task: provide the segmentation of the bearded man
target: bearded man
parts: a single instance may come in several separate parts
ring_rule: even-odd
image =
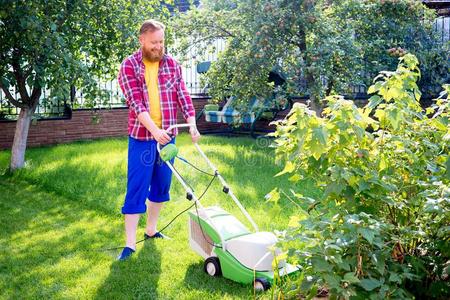
[[[119,260],[125,260],[135,252],[136,246],[136,234],[140,214],[147,212],[147,221],[144,239],[168,238],[157,230],[157,222],[163,203],[169,201],[170,197],[169,193],[172,175],[171,171],[166,164],[162,162],[156,147],[157,143],[164,145],[168,143],[174,143],[177,130],[167,131],[170,126],[176,125],[177,117],[177,106],[179,106],[187,123],[195,124],[195,113],[192,101],[187,91],[182,75],[181,67],[175,59],[165,53],[164,42],[164,34],[165,26],[160,22],[153,20],[147,20],[142,25],[139,32],[140,49],[125,59],[121,65],[118,77],[118,81],[129,108],[128,121],[128,131],[129,135],[127,189],[122,212],[125,222],[126,245],[118,257]],[[195,126],[191,126],[189,130],[193,143],[197,142],[200,136]]]

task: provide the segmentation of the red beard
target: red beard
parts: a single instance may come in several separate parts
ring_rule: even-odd
[[[152,62],[160,62],[163,57],[165,53],[164,48],[158,49],[160,50],[148,49],[147,47],[143,46],[142,48],[142,52],[145,59]]]

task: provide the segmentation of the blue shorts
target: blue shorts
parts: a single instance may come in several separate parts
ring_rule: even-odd
[[[128,163],[127,190],[123,207],[122,208],[122,214],[138,214],[146,212],[146,198],[153,202],[164,202],[170,200],[169,192],[171,183],[172,172],[168,166],[160,158],[156,147],[157,143],[156,140],[142,141],[129,137],[128,152]],[[174,143],[176,139],[172,139],[170,143]]]

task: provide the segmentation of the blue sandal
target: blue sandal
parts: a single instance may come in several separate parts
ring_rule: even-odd
[[[145,240],[150,239],[159,239],[157,238],[164,239],[171,239],[168,236],[164,235],[160,232],[156,232],[155,234],[151,236],[146,233],[144,233],[144,236]]]
[[[123,249],[121,254],[117,257],[117,260],[121,261],[125,260],[131,256],[131,255],[136,251],[128,247],[124,247],[124,249]]]

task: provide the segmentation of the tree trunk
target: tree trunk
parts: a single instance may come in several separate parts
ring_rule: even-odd
[[[11,157],[10,168],[10,172],[20,168],[24,167],[25,157],[25,153],[27,141],[28,133],[31,121],[31,118],[33,114],[33,109],[27,108],[22,108],[20,112],[15,131]]]
[[[309,107],[314,111],[315,111],[317,116],[320,117],[321,117],[323,109],[322,103],[321,105],[319,98],[318,100],[315,96],[310,96],[310,100]]]
[[[309,105],[310,109],[314,110],[315,111],[317,116],[320,117],[322,113],[323,108],[321,104],[320,99],[314,92],[314,90],[312,87],[316,86],[316,80],[313,74],[312,74],[308,72],[306,74],[306,79],[307,85],[309,89]]]

